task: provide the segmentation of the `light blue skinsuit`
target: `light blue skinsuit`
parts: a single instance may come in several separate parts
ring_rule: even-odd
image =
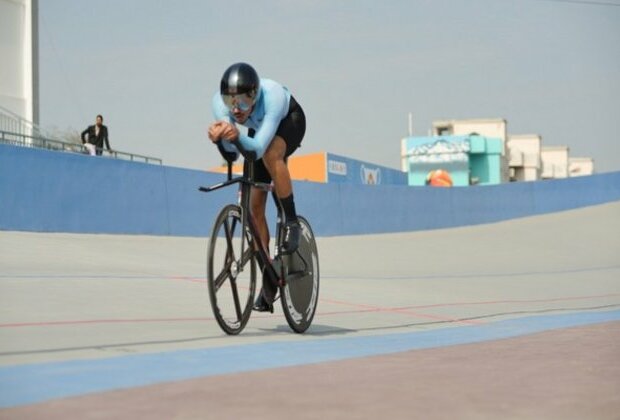
[[[241,125],[255,130],[254,138],[240,132],[239,139],[242,146],[249,151],[255,151],[258,159],[262,158],[270,143],[273,139],[280,123],[288,114],[291,95],[287,88],[272,80],[268,79],[260,79],[260,91],[252,112],[247,120]],[[219,91],[213,96],[212,105],[214,118],[218,121],[225,121],[231,123],[235,123],[232,113],[227,107],[224,102]],[[226,151],[233,152],[238,152],[235,146],[226,141],[222,141],[222,145]]]

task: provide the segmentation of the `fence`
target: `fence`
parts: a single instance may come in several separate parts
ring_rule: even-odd
[[[84,154],[88,154],[88,150],[81,144],[65,142],[51,139],[38,135],[31,135],[0,130],[0,143],[16,146],[36,148],[57,151],[79,153]],[[162,159],[135,154],[116,151],[109,151],[109,155],[116,159],[141,162],[162,165]],[[102,149],[97,148],[98,151],[103,152]]]
[[[41,127],[34,123],[25,119],[6,108],[0,106],[0,143],[18,146],[44,149],[58,151],[88,154],[88,150],[83,145],[75,143],[67,142],[51,138]],[[161,159],[135,154],[116,151],[112,151],[108,154],[116,159],[128,160],[162,165]],[[101,149],[96,150],[100,154],[104,151]]]
[[[42,135],[43,132],[40,127],[36,124],[23,118],[19,115],[0,105],[0,131],[4,131],[22,135]]]

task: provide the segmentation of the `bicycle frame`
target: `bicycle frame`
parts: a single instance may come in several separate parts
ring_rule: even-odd
[[[247,176],[232,177],[232,161],[227,158],[227,181],[208,187],[200,187],[199,190],[203,192],[210,192],[236,184],[240,184],[241,195],[239,204],[242,210],[242,232],[249,230],[251,240],[247,243],[253,247],[258,259],[259,266],[263,272],[267,273],[267,276],[274,286],[279,287],[284,285],[284,277],[278,273],[277,255],[275,255],[273,261],[269,256],[266,244],[262,243],[261,239],[251,213],[250,199],[252,186],[266,191],[273,192],[272,184],[267,184],[254,181],[254,170],[253,165],[247,164]],[[280,228],[281,210],[278,205],[278,223],[276,227],[276,239]],[[245,241],[242,242],[241,256],[245,255]]]

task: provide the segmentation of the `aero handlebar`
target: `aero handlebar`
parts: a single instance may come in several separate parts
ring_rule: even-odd
[[[245,149],[242,145],[238,139],[231,142],[244,157],[247,161],[253,161],[257,160],[257,155],[255,151],[250,151]],[[226,151],[223,146],[221,142],[225,140],[221,140],[216,143],[220,153],[227,162],[233,162],[237,157],[235,153],[233,152]]]

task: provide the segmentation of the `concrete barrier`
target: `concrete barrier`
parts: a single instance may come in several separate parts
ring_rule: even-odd
[[[193,236],[208,236],[215,216],[223,205],[236,200],[236,191],[233,187],[207,194],[198,192],[197,187],[223,181],[223,175],[192,170],[35,149],[0,145],[0,229],[24,231],[143,234]],[[423,230],[493,222],[508,219],[575,208],[620,200],[620,171],[592,176],[561,180],[443,189],[426,187],[353,185],[344,183],[327,184],[304,182],[295,182],[295,193],[298,211],[311,221],[315,234],[323,236]],[[274,211],[270,203],[269,216],[273,221]]]

